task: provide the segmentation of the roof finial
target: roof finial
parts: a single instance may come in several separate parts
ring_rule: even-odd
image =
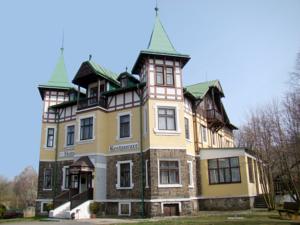
[[[92,58],[92,54],[89,54],[89,60],[90,62]]]
[[[63,28],[62,35],[62,40],[61,51],[63,54],[64,48],[64,30]]]
[[[156,1],[156,6],[155,8],[156,14],[157,17],[159,9],[158,7],[158,4],[157,0]]]
[[[126,73],[128,71],[128,67],[126,65]]]

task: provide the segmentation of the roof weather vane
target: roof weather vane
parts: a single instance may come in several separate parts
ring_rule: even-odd
[[[156,5],[155,9],[156,13],[156,17],[158,14],[158,9],[159,11],[158,4],[157,0],[156,1]]]
[[[61,50],[63,53],[64,47],[64,30],[63,28],[62,35],[62,41]]]

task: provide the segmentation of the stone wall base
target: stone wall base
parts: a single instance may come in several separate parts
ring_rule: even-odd
[[[224,198],[204,199],[200,199],[198,200],[199,204],[199,210],[209,211],[210,210],[219,210],[223,211],[232,210],[244,210],[252,208],[253,206],[254,197],[233,197],[229,198]]]

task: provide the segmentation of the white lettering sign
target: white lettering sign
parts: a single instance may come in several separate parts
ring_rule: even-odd
[[[110,147],[110,151],[128,151],[137,150],[138,148],[138,143],[131,143],[131,144],[115,145],[111,145]]]

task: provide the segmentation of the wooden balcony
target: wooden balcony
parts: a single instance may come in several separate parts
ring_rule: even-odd
[[[216,132],[221,129],[221,128],[225,126],[224,119],[223,115],[218,112],[217,110],[213,109],[208,109],[210,110],[206,110],[206,115],[208,126],[212,131]]]
[[[107,108],[107,101],[105,97],[100,96],[100,98],[97,97],[99,96],[93,96],[95,97],[84,98],[79,100],[78,103],[78,110],[80,110],[97,106],[99,106],[103,108]]]

